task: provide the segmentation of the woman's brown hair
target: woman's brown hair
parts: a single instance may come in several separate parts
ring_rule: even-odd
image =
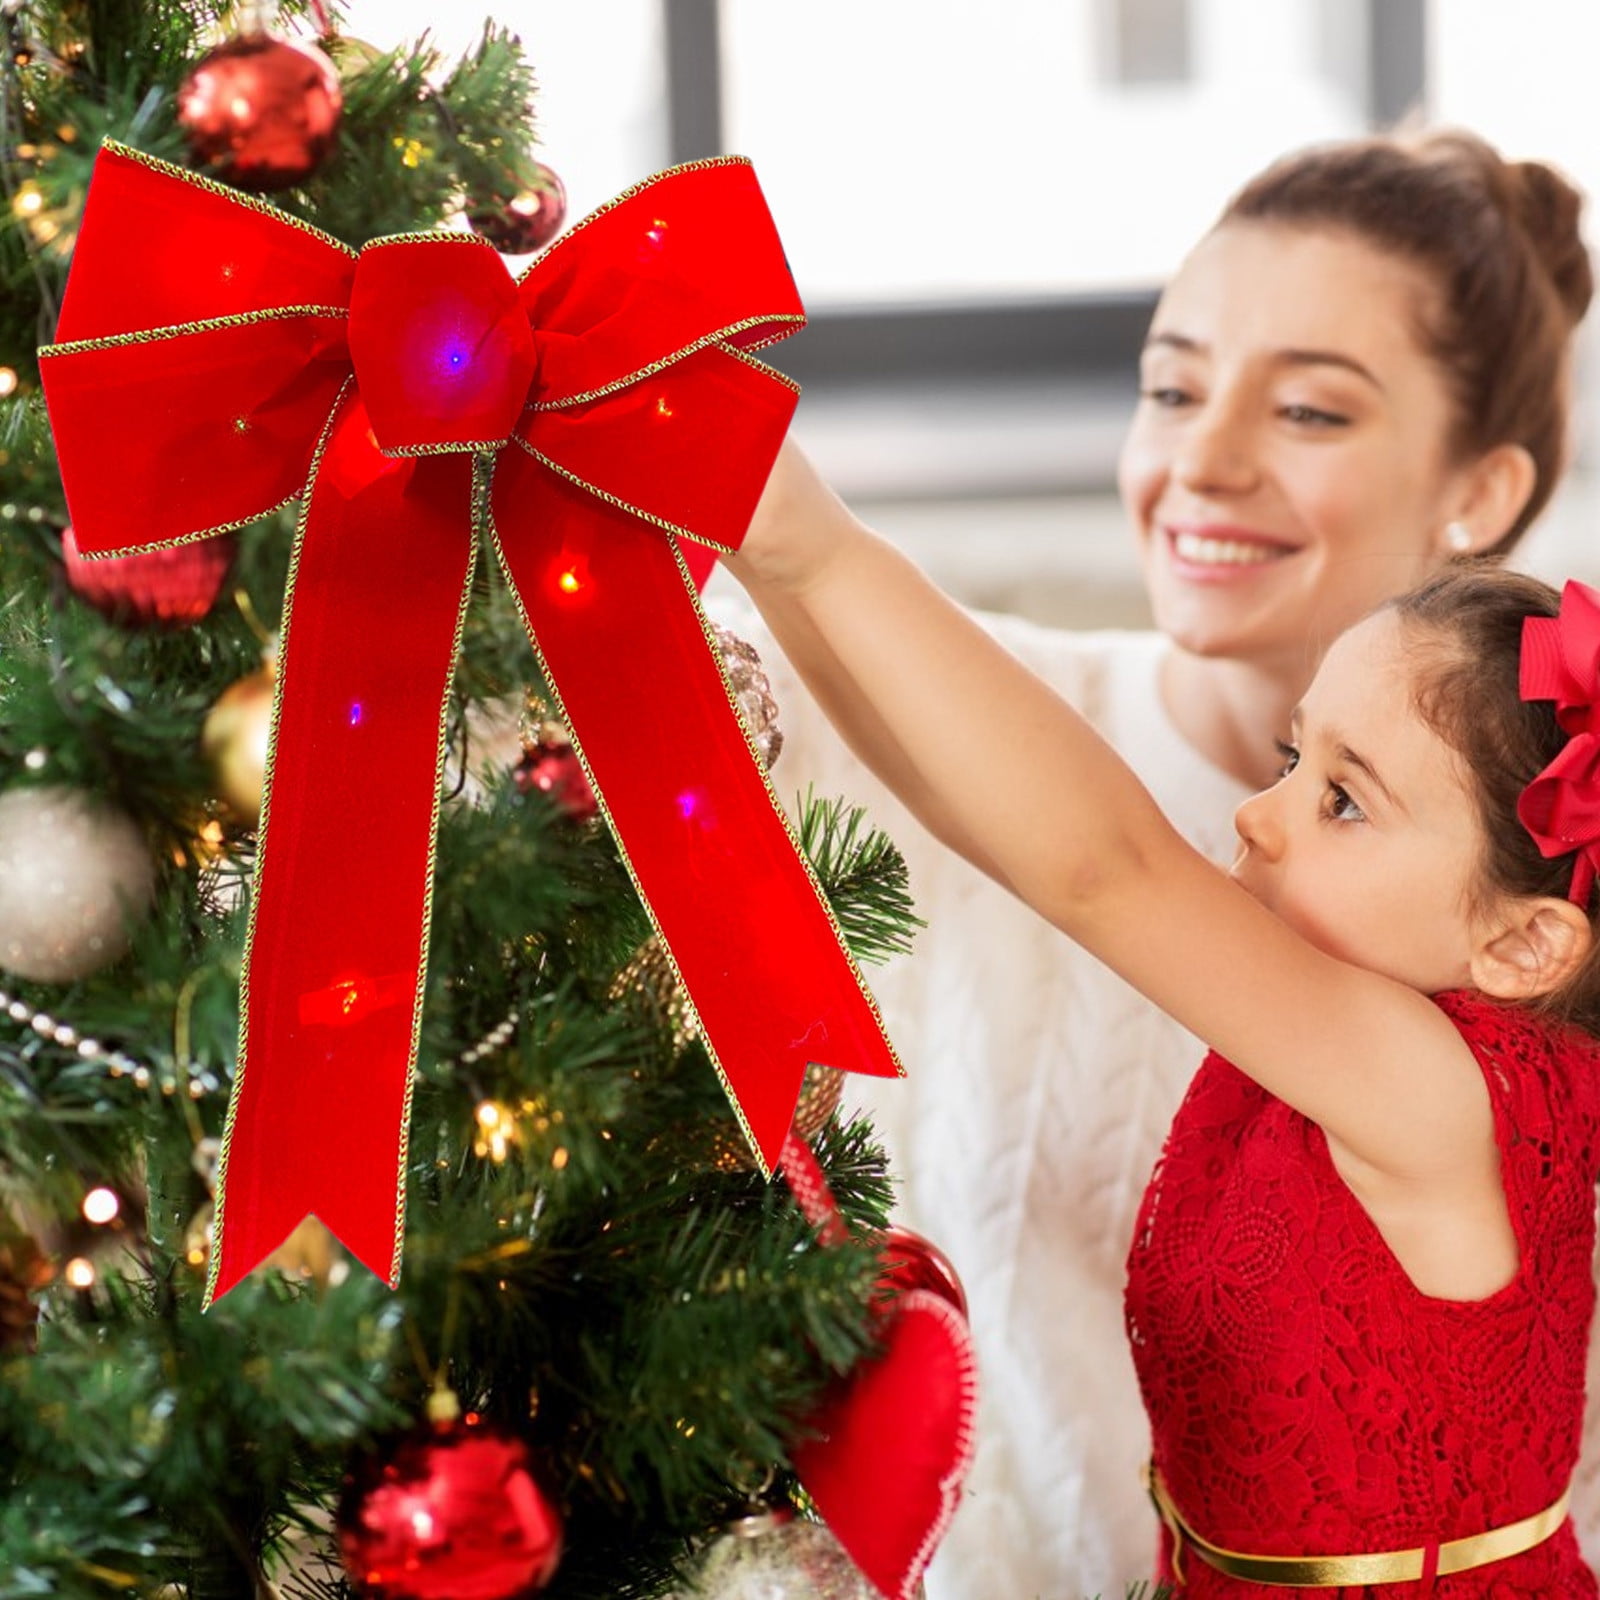
[[[1579,229],[1584,195],[1553,168],[1538,162],[1507,162],[1484,140],[1463,131],[1439,131],[1350,141],[1297,152],[1271,165],[1232,198],[1218,223],[1257,221],[1343,230],[1421,268],[1437,289],[1432,303],[1418,308],[1420,345],[1446,373],[1457,402],[1456,459],[1468,460],[1508,442],[1528,450],[1538,476],[1528,502],[1509,531],[1485,554],[1499,556],[1510,550],[1547,501],[1567,463],[1572,335],[1588,309],[1594,290],[1594,270]]]

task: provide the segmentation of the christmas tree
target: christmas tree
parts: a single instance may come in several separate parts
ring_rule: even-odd
[[[838,1072],[808,1070],[797,1117],[847,1225],[826,1239],[756,1166],[689,1001],[567,737],[512,593],[490,559],[474,566],[446,713],[426,974],[411,1094],[403,1271],[393,1291],[310,1219],[260,1268],[205,1309],[219,1155],[234,1073],[275,668],[297,512],[292,506],[211,538],[110,561],[84,561],[70,523],[41,386],[96,155],[105,141],[253,193],[353,248],[376,236],[466,226],[509,253],[535,250],[560,226],[560,182],[533,157],[532,73],[517,39],[491,25],[464,60],[446,63],[424,42],[383,53],[339,34],[337,11],[286,3],[281,20],[207,0],[26,0],[3,7],[0,277],[0,1597],[437,1595],[647,1596],[683,1587],[740,1510],[800,1499],[791,1456],[815,1404],[878,1338],[888,1180],[869,1127],[837,1120]],[[844,940],[868,962],[904,949],[914,923],[898,856],[854,811],[807,797],[798,835]],[[756,749],[770,759],[781,739],[754,653],[722,635],[722,670]],[[852,1594],[823,1527],[799,1521],[826,1544],[793,1593]],[[386,811],[378,773],[340,824],[355,838]],[[469,1524],[423,1538],[422,1507],[470,1506]],[[636,716],[671,725],[672,690]],[[329,1091],[330,1114],[354,1124],[364,1110]]]

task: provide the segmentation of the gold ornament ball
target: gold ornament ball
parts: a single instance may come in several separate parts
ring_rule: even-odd
[[[753,646],[729,630],[713,624],[712,631],[735,709],[765,768],[770,771],[782,750],[783,736],[778,721],[779,711],[758,653]]]
[[[0,967],[33,981],[59,983],[85,977],[118,959],[129,946],[130,924],[147,910],[155,890],[155,866],[143,835],[132,819],[77,790],[62,786],[17,787],[0,794]]]
[[[219,795],[242,822],[253,826],[258,820],[262,801],[269,744],[275,676],[271,668],[264,668],[227,688],[208,713],[202,732],[202,748],[213,769]]]

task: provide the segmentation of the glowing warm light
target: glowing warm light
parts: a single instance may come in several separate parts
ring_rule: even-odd
[[[0,398],[7,397],[16,392],[19,381],[16,371],[8,366],[0,366]]]
[[[656,401],[655,410],[657,415],[663,419],[670,419],[673,415],[672,408],[664,396],[659,396]]]
[[[508,1106],[486,1099],[475,1108],[475,1118],[480,1131],[474,1138],[474,1154],[501,1164],[505,1161],[513,1144],[517,1142],[518,1130],[515,1115]]]
[[[581,580],[575,570],[569,568],[561,573],[558,579],[558,586],[564,593],[571,594],[576,593],[582,586]]]
[[[82,1290],[92,1287],[98,1278],[94,1264],[85,1258],[77,1257],[68,1262],[63,1271],[64,1278],[71,1287]]]
[[[94,1189],[84,1196],[81,1209],[86,1220],[93,1224],[104,1225],[113,1221],[120,1213],[120,1200],[117,1194],[109,1188],[102,1186]]]
[[[556,1170],[563,1170],[568,1163],[569,1153],[565,1147],[557,1147],[552,1154],[551,1165]]]
[[[14,214],[21,218],[30,218],[40,214],[44,205],[44,195],[36,183],[29,181],[19,187],[12,199],[12,207]]]

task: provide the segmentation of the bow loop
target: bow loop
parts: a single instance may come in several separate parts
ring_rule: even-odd
[[[73,255],[115,261],[115,272],[69,275],[56,332],[59,343],[119,337],[154,329],[192,326],[216,319],[253,319],[294,306],[340,308],[347,306],[357,253],[331,236],[264,203],[187,172],[181,185],[172,181],[180,169],[109,140],[97,155]]]
[[[1518,816],[1545,858],[1578,852],[1570,895],[1574,902],[1585,905],[1600,864],[1600,738],[1588,731],[1574,735],[1552,761],[1524,789],[1518,801]]]
[[[1569,735],[1596,728],[1596,697],[1600,690],[1600,593],[1572,580],[1564,588],[1557,618],[1531,617],[1524,621],[1519,689],[1524,700],[1553,700],[1558,723]]]
[[[1576,852],[1569,899],[1586,907],[1600,866],[1600,729],[1596,720],[1596,702],[1600,695],[1600,593],[1577,581],[1565,584],[1556,618],[1527,617],[1523,624],[1519,685],[1522,700],[1552,700],[1559,725],[1570,736],[1562,749],[1523,790],[1518,802],[1518,817],[1546,859]]]
[[[688,165],[647,180],[589,216],[551,245],[518,280],[522,301],[541,338],[539,409],[576,405],[644,379],[712,343],[753,350],[795,332],[804,320],[778,236],[750,164],[740,159],[724,159]]]
[[[350,292],[349,353],[378,447],[388,456],[493,449],[506,443],[527,400],[536,367],[534,339],[514,285],[494,249],[473,235],[438,233],[374,241],[361,251]]]

